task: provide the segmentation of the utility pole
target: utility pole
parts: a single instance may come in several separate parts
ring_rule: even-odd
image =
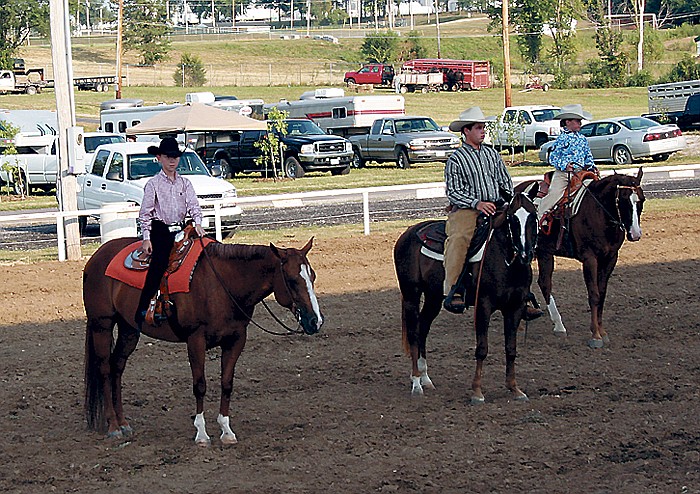
[[[437,45],[437,58],[440,59],[441,57],[441,45],[440,32],[439,15],[438,10],[439,12],[439,0],[435,0],[435,17],[436,23]]]
[[[307,39],[310,35],[310,18],[311,14],[310,10],[311,6],[310,0],[307,0],[306,5],[306,10],[307,24],[306,33]]]
[[[236,31],[235,30],[235,0],[232,0],[232,32]]]
[[[116,55],[116,99],[122,99],[122,64],[121,60],[122,52],[123,22],[123,0],[119,0],[118,5],[118,23],[117,32]]]
[[[90,1],[86,0],[86,28],[88,36],[91,34],[90,19]]]
[[[505,107],[512,106],[511,79],[510,53],[509,44],[509,9],[508,0],[503,0],[502,5],[502,28],[503,46],[504,68],[504,93]]]
[[[637,50],[637,68],[640,72],[643,68],[643,51],[644,29],[644,20],[645,0],[636,0],[636,2],[639,14],[639,40]]]
[[[189,32],[189,20],[188,11],[187,0],[183,0],[183,13],[185,20],[185,34],[187,35]]]
[[[74,175],[69,174],[69,146],[76,146],[75,142],[69,142],[69,128],[75,127],[75,105],[73,89],[73,76],[68,4],[68,0],[50,0],[50,13],[51,45],[59,136],[58,143],[58,151],[57,195],[59,199],[59,211],[77,211],[77,183]],[[57,223],[57,228],[65,230],[67,260],[79,260],[81,256],[80,236],[77,217],[63,220]]]
[[[290,0],[290,30],[293,30],[294,26],[294,0]]]
[[[212,27],[215,28],[216,26],[216,22],[215,9],[214,0],[211,0],[211,7],[212,23]]]
[[[378,24],[378,5],[377,0],[374,0],[374,17],[375,29],[375,33],[378,33],[379,29]]]

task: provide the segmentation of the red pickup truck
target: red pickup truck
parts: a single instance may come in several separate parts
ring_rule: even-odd
[[[347,84],[371,84],[376,85],[391,86],[394,75],[394,70],[393,66],[385,64],[366,64],[359,71],[345,72],[344,81]]]

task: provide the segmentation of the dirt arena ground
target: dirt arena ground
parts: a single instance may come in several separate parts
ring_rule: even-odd
[[[606,319],[612,343],[601,351],[588,349],[588,316],[583,281],[577,263],[561,262],[555,276],[555,294],[570,336],[555,337],[548,320],[535,321],[520,337],[517,377],[530,402],[514,404],[504,386],[503,340],[499,317],[494,319],[484,382],[485,406],[469,406],[470,382],[474,367],[471,316],[439,315],[429,341],[429,372],[437,388],[421,399],[410,398],[410,362],[402,351],[398,294],[390,252],[400,231],[341,239],[318,238],[309,258],[318,274],[317,289],[327,321],[320,336],[275,337],[252,328],[235,378],[232,425],[240,444],[224,449],[218,441],[218,353],[212,350],[208,365],[209,391],[206,416],[213,445],[208,450],[195,447],[190,373],[184,345],[168,344],[143,337],[126,370],[124,395],[126,411],[137,434],[116,443],[86,430],[82,412],[84,317],[81,298],[81,262],[0,266],[3,282],[0,286],[0,372],[2,380],[0,491],[7,493],[79,492],[142,493],[457,493],[480,492],[587,493],[700,493],[700,391],[700,332],[698,294],[700,212],[688,217],[662,213],[644,214],[642,242],[625,244],[609,290]],[[280,245],[301,245],[306,239],[281,239]],[[262,324],[273,324],[258,311]]]

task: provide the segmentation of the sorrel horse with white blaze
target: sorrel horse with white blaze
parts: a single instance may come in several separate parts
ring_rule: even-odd
[[[639,241],[642,235],[640,220],[645,199],[641,184],[643,172],[640,166],[637,176],[614,174],[592,182],[586,187],[579,190],[579,194],[583,193],[578,211],[570,218],[565,226],[567,234],[560,238],[559,231],[564,220],[554,219],[550,235],[539,234],[536,253],[539,271],[538,284],[544,297],[550,317],[554,324],[554,331],[561,334],[567,334],[552,294],[552,276],[554,269],[554,256],[561,256],[576,259],[582,262],[583,274],[586,285],[591,316],[590,329],[592,336],[588,343],[591,348],[601,348],[609,339],[603,324],[603,312],[609,279],[617,263],[619,251],[626,237],[629,241]],[[517,186],[516,191],[527,190],[534,184],[530,181]]]
[[[233,245],[214,242],[206,246],[192,274],[189,293],[171,293],[176,309],[176,317],[157,327],[144,325],[141,332],[153,338],[173,342],[186,343],[193,381],[193,390],[196,401],[196,444],[206,446],[211,442],[206,432],[204,416],[204,399],[206,391],[205,364],[207,349],[221,347],[221,396],[217,421],[222,431],[220,439],[224,446],[238,442],[229,424],[229,409],[235,366],[246,342],[247,328],[253,316],[255,306],[272,293],[279,304],[293,312],[305,333],[314,334],[320,330],[323,320],[314,290],[315,273],[306,257],[312,246],[312,239],[301,249],[256,245]],[[85,347],[85,412],[88,425],[91,430],[107,431],[108,437],[122,437],[133,432],[126,419],[122,404],[122,377],[128,358],[136,347],[140,336],[134,318],[140,290],[105,275],[109,262],[125,247],[136,240],[132,238],[111,240],[99,248],[85,266],[83,278],[83,296],[87,319]],[[117,329],[115,343],[113,332],[115,325]]]
[[[499,309],[503,315],[506,362],[506,385],[515,400],[527,400],[527,396],[518,388],[515,377],[517,330],[524,314],[532,280],[531,262],[533,258],[537,234],[536,210],[530,198],[524,194],[516,194],[512,201],[491,219],[492,230],[483,253],[483,263],[478,270],[481,274],[476,292],[475,321],[476,343],[475,356],[477,363],[472,385],[472,404],[483,403],[482,380],[483,363],[488,353],[488,329],[492,313]],[[412,360],[412,395],[423,395],[423,388],[435,388],[427,372],[426,341],[433,321],[442,308],[444,271],[442,260],[422,253],[423,244],[416,233],[430,222],[424,222],[407,229],[396,242],[394,250],[394,260],[402,299],[402,329],[404,346]]]

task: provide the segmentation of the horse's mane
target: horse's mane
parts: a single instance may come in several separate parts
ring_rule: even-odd
[[[591,191],[599,193],[602,192],[609,187],[638,185],[636,177],[623,174],[614,174],[601,178],[600,180],[592,182],[588,186]]]
[[[227,244],[213,242],[205,247],[208,253],[214,257],[222,259],[233,259],[246,261],[259,260],[263,259],[271,252],[268,246],[257,245]]]

